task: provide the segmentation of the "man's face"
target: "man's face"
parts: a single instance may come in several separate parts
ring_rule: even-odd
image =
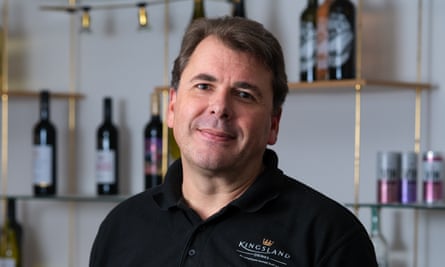
[[[274,144],[277,138],[280,115],[273,115],[272,73],[254,58],[248,54],[231,50],[215,37],[209,36],[197,46],[181,76],[177,91],[171,90],[170,101],[167,120],[168,126],[173,128],[175,138],[180,148],[183,162],[191,167],[212,172],[221,172],[245,168],[261,161],[263,152],[267,144]]]

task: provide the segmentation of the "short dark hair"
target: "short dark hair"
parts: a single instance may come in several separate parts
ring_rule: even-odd
[[[219,18],[203,18],[195,20],[190,24],[185,33],[182,42],[180,52],[174,63],[172,74],[171,87],[177,90],[179,85],[180,77],[197,45],[204,39],[209,36],[215,36],[230,48],[238,51],[245,52],[250,54],[263,63],[265,67],[271,71],[272,75],[273,101],[273,110],[275,113],[280,111],[288,92],[287,77],[285,70],[285,64],[282,49],[280,44],[273,34],[267,30],[258,22],[245,18],[224,16]]]

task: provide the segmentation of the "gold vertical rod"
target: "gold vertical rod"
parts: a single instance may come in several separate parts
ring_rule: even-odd
[[[355,133],[354,140],[355,138],[354,145],[354,205],[354,212],[357,217],[358,215],[359,209],[358,205],[359,201],[360,181],[360,163],[361,129],[361,85],[356,83],[355,90]]]
[[[164,89],[160,92],[162,95],[162,106],[161,104],[162,110],[163,129],[162,134],[162,177],[164,177],[167,171],[169,163],[169,130],[166,121],[167,115],[167,111],[169,99],[169,91]],[[170,31],[169,14],[169,0],[165,0],[164,13],[164,84],[168,84],[169,74],[168,76],[169,70],[169,35]]]
[[[356,216],[358,216],[359,210],[359,206],[360,176],[360,157],[361,135],[361,85],[356,83],[355,88],[355,111],[354,150],[354,212]],[[362,11],[363,1],[359,0],[357,8],[356,25],[356,67],[356,79],[360,80],[362,76]]]
[[[1,133],[1,143],[2,147],[1,152],[1,171],[2,195],[6,196],[7,192],[8,184],[8,150],[9,114],[9,104],[8,106],[9,100],[8,93],[9,89],[8,74],[8,45],[7,47],[8,39],[8,20],[9,22],[8,13],[8,0],[4,0],[3,4],[2,21],[3,30],[1,38],[2,38],[3,45],[0,52],[2,55],[0,64],[1,64],[0,82],[1,88],[2,116],[2,120],[1,124],[2,128]],[[1,211],[0,215],[5,219],[7,215],[6,213],[7,197],[2,198],[1,205]]]
[[[76,187],[76,169],[75,165],[76,159],[76,138],[75,134],[76,122],[76,99],[73,97],[69,97],[68,102],[68,153],[67,157],[68,161],[67,166],[68,170],[67,174],[68,182],[68,191],[73,194]],[[75,13],[70,13],[69,18],[70,22],[69,25],[70,29],[69,44],[69,90],[70,93],[74,93],[76,90],[77,52],[77,35],[76,18]],[[77,206],[75,202],[69,202],[69,215],[68,258],[68,266],[72,267],[79,266],[76,262],[77,248],[76,219],[76,208]],[[75,7],[77,0],[68,0],[68,4]]]
[[[8,14],[9,4],[8,0],[4,0],[2,10],[2,22],[3,30],[1,38],[2,38],[3,45],[0,52],[2,55],[0,65],[1,63],[1,82],[0,80],[1,86],[2,118],[1,127],[2,127],[1,134],[1,172],[2,194],[5,195],[7,194],[8,181],[8,148],[9,116],[9,100],[8,93],[9,89],[8,74],[8,30],[9,26],[8,23],[9,19]]]
[[[416,63],[416,69],[417,81],[420,81],[422,77],[422,37],[423,5],[422,0],[418,0],[417,29],[417,40]],[[418,87],[417,86],[415,94],[415,106],[414,147],[414,151],[419,155],[420,151],[421,133],[421,102],[422,88]],[[418,267],[418,227],[419,222],[418,215],[418,210],[414,210],[414,223],[413,246],[413,267]]]

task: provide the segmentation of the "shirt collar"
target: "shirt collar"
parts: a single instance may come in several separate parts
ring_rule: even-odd
[[[265,167],[263,171],[247,191],[231,203],[229,205],[237,207],[248,212],[254,212],[260,209],[268,202],[278,196],[281,183],[282,185],[283,178],[282,171],[278,169],[278,158],[275,152],[267,148],[263,156],[263,160]],[[166,210],[173,208],[178,207],[182,197],[182,178],[183,180],[181,160],[179,158],[170,166],[166,175],[164,182],[152,196],[161,209]]]

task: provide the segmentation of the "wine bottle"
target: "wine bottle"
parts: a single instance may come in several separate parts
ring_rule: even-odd
[[[349,79],[355,78],[355,55],[356,51],[355,46],[356,46],[355,17],[355,8],[352,2],[348,0],[335,0],[331,5],[329,12],[328,26],[329,42],[329,78],[334,80]]]
[[[21,224],[16,220],[16,216],[15,209],[16,202],[14,198],[6,198],[7,204],[7,223],[9,229],[14,233],[12,237],[10,233],[10,240],[5,240],[5,248],[9,247],[13,249],[7,253],[3,253],[8,249],[3,250],[2,248],[0,253],[0,266],[13,266],[20,267],[22,263],[22,233],[23,233]],[[17,253],[17,259],[12,259],[4,256],[8,254],[12,255],[15,248],[14,241],[14,236],[15,238]],[[5,260],[10,263],[10,265],[5,264]],[[13,263],[16,265],[11,265]],[[9,243],[9,245],[6,244]]]
[[[56,191],[57,155],[56,129],[50,120],[50,95],[48,90],[42,90],[40,93],[40,119],[34,127],[33,134],[33,172],[34,176],[33,183],[34,193],[36,196],[45,195],[54,195]]]
[[[380,227],[380,216],[379,211],[380,211],[377,207],[373,207],[372,209],[371,224],[371,229],[370,238],[374,246],[378,265],[380,267],[387,267],[389,266],[388,245],[384,237],[381,232]]]
[[[0,234],[0,266],[11,267],[19,267],[21,263],[20,259],[20,255],[19,236],[22,233],[17,231],[17,223],[15,220],[15,210],[11,207],[16,204],[8,199],[7,211],[8,215],[5,219],[4,223],[2,226]]]
[[[310,82],[314,81],[316,78],[316,51],[317,41],[316,36],[317,14],[318,0],[308,0],[308,5],[303,11],[300,17],[300,80]]]
[[[196,19],[205,17],[204,2],[204,0],[194,0],[193,13],[192,17],[192,21]]]
[[[245,0],[232,0],[232,16],[235,17],[241,17],[245,18],[246,16],[244,1]]]
[[[144,152],[145,189],[153,187],[162,183],[162,147],[163,127],[160,116],[160,106],[159,95],[155,92],[151,94],[151,116],[150,120],[146,126],[144,132],[145,151]]]
[[[103,100],[103,116],[104,114],[103,123],[97,128],[96,167],[96,172],[97,194],[102,195],[114,195],[118,193],[118,177],[119,171],[118,164],[119,160],[118,145],[118,131],[112,121],[112,99],[106,96]]]
[[[317,8],[317,33],[316,66],[316,80],[329,80],[328,51],[328,40],[329,42],[328,33],[328,22],[329,10],[333,0],[326,0]]]

